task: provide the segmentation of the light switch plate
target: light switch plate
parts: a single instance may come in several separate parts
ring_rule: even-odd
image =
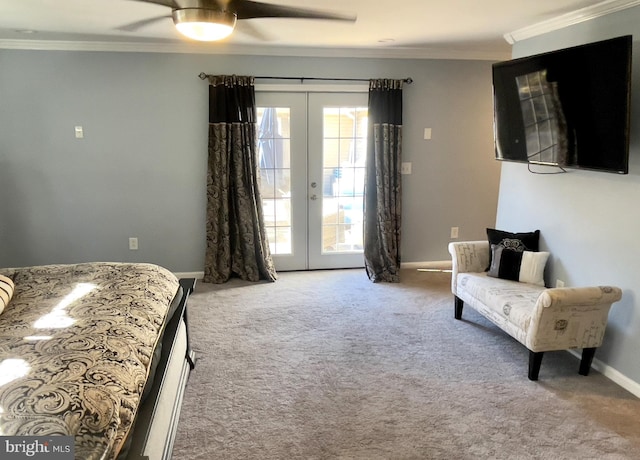
[[[136,237],[130,237],[129,240],[129,249],[132,250],[138,250],[138,238]]]

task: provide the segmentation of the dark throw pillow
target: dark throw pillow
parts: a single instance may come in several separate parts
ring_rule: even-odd
[[[518,251],[499,245],[491,245],[492,260],[491,265],[488,271],[487,276],[544,286],[544,270],[549,256],[549,252]]]
[[[514,233],[495,229],[487,228],[487,234],[490,247],[493,245],[497,245],[517,251],[531,251],[535,252],[539,251],[539,240],[540,230],[536,230],[532,232],[528,232]],[[490,270],[492,259],[492,251],[490,250],[490,254],[489,265],[486,270]]]

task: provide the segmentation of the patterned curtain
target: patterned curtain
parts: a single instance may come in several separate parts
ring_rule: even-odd
[[[209,76],[209,133],[208,156],[206,246],[204,282],[224,283],[234,275],[249,281],[267,280],[275,282],[276,276],[265,230],[258,177],[255,93],[253,77],[229,76]]]
[[[401,221],[401,174],[400,176],[402,141],[402,80],[392,80],[381,79],[370,81],[369,92],[369,125],[366,169],[364,222],[364,249],[365,267],[369,278],[374,282],[399,282]]]

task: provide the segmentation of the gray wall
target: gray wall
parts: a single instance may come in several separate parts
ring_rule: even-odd
[[[201,72],[224,74],[413,78],[415,82],[405,88],[404,160],[413,162],[413,174],[404,178],[403,262],[450,259],[446,249],[451,226],[460,226],[460,239],[484,238],[484,228],[495,223],[500,168],[493,159],[491,75],[489,61],[473,61],[249,57],[135,53],[0,50],[0,263],[2,267],[103,260],[154,262],[177,272],[195,272],[204,270],[205,180],[207,137],[207,84],[196,76]],[[139,251],[128,251],[129,236],[139,237]],[[83,125],[85,139],[74,139],[75,125]],[[433,128],[433,140],[423,141],[424,127]]]
[[[622,175],[594,172],[572,171],[566,174],[546,175],[529,174],[525,165],[505,163],[502,168],[497,224],[499,228],[516,231],[523,231],[537,228],[541,230],[542,246],[553,254],[547,272],[547,282],[555,286],[556,279],[563,279],[568,286],[611,284],[621,287],[624,291],[622,300],[613,306],[604,343],[596,354],[596,359],[640,385],[640,361],[637,354],[640,349],[640,287],[638,283],[640,270],[639,250],[640,216],[638,205],[640,201],[640,90],[640,49],[638,41],[640,34],[640,8],[636,7],[517,43],[513,48],[514,58],[628,34],[634,34],[634,57],[630,160],[630,175]]]

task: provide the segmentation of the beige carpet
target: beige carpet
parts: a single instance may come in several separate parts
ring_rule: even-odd
[[[224,285],[199,284],[189,303],[190,328],[198,360],[187,387],[173,456],[175,460],[220,459],[640,459],[640,400],[593,370],[588,378],[577,374],[578,360],[565,351],[545,354],[538,383],[527,380],[528,350],[467,307],[460,322],[453,319],[453,303],[447,274],[403,271],[401,284],[371,283],[361,269],[330,271],[281,273],[278,282],[254,284],[235,280]]]

